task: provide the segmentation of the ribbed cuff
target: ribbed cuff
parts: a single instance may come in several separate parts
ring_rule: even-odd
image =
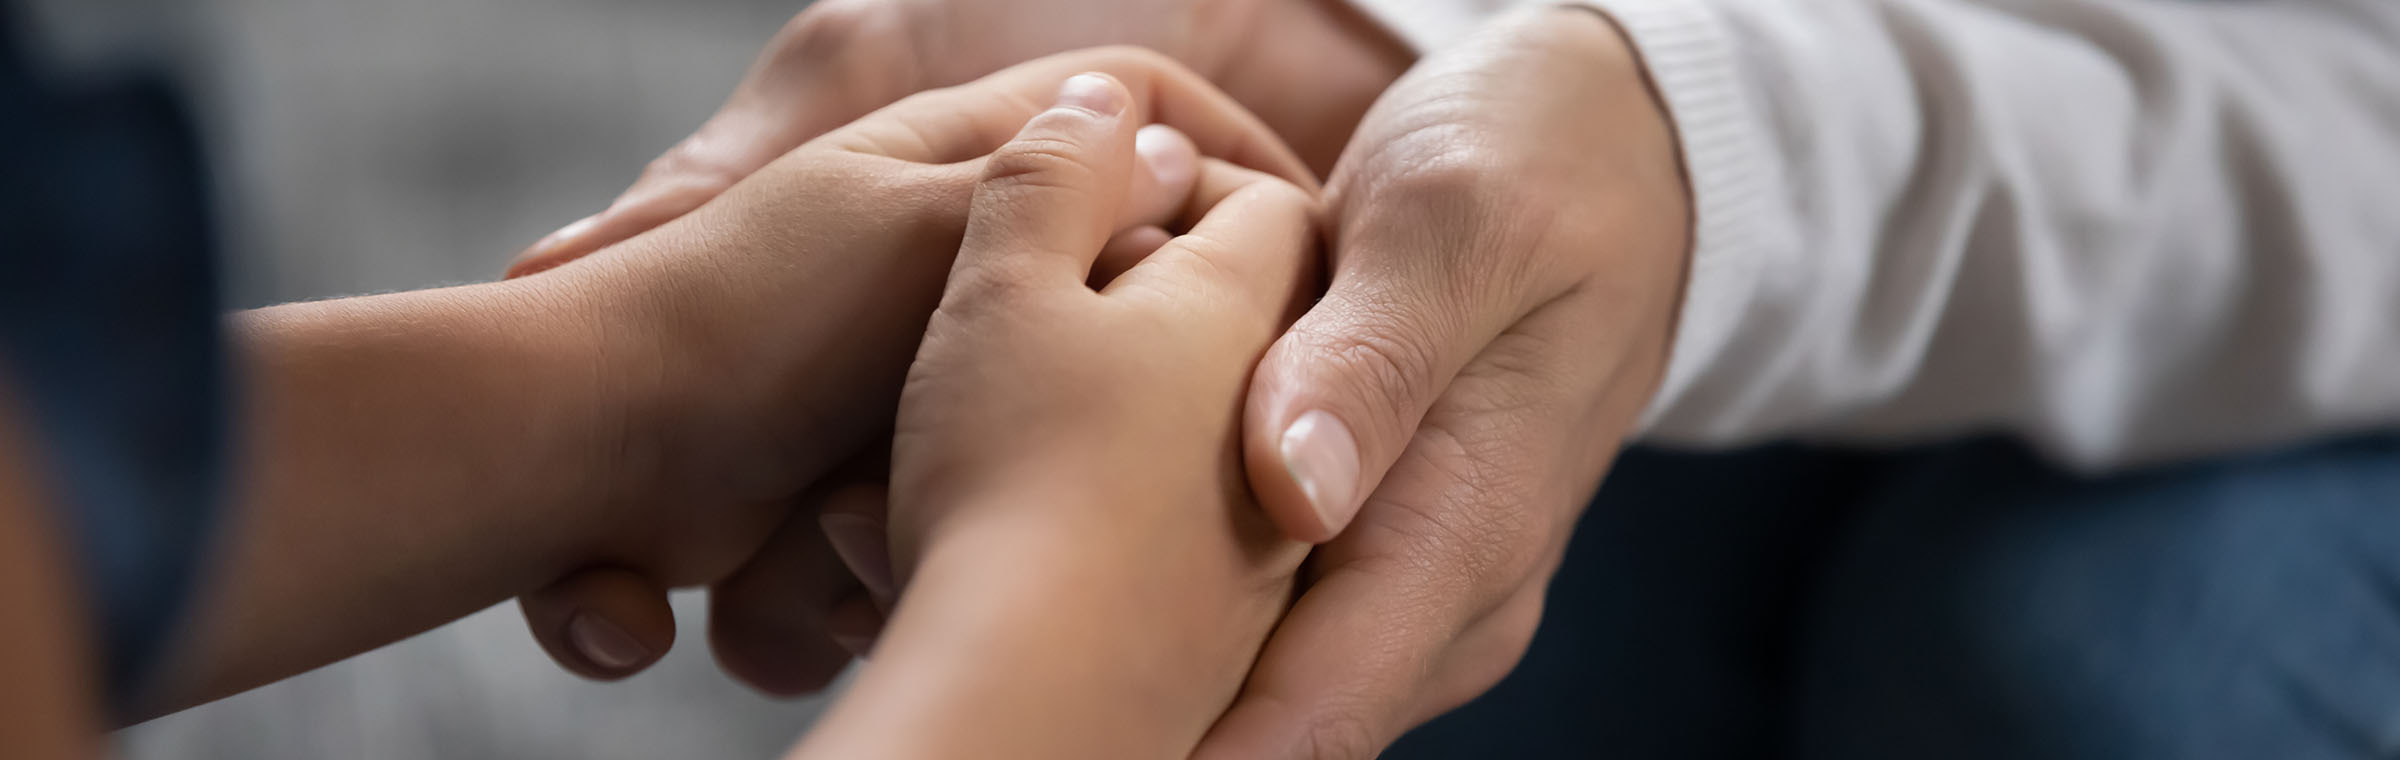
[[[1768,190],[1760,162],[1767,155],[1757,120],[1746,97],[1729,31],[1711,3],[1700,0],[1573,0],[1567,3],[1596,9],[1612,18],[1627,33],[1663,98],[1673,122],[1691,188],[1694,219],[1693,252],[1667,371],[1661,386],[1643,415],[1640,429],[1647,432],[1659,424],[1726,349],[1754,294],[1759,272],[1758,250],[1751,239]]]

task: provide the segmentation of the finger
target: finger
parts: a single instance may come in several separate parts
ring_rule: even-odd
[[[1491,282],[1508,279],[1472,269],[1482,243],[1467,221],[1443,217],[1442,209],[1472,206],[1472,196],[1399,203],[1400,215],[1385,213],[1383,219],[1413,219],[1396,227],[1360,230],[1348,219],[1337,241],[1330,290],[1269,349],[1253,376],[1245,412],[1245,448],[1262,506],[1290,538],[1313,542],[1329,541],[1346,527],[1411,440],[1428,411],[1470,359],[1527,311],[1519,295]]]
[[[888,542],[888,488],[878,482],[838,488],[828,498],[819,517],[819,523],[831,547],[853,577],[857,578],[879,608],[889,610],[898,593]]]
[[[1129,120],[1137,124],[1158,123],[1174,127],[1192,140],[1200,153],[1281,177],[1314,192],[1317,181],[1301,160],[1264,123],[1202,77],[1164,55],[1138,48],[1110,47],[1060,54],[1021,64],[968,84],[916,94],[827,136],[832,144],[910,161],[938,164],[962,162],[988,154],[1017,134],[1026,121],[1050,107],[1060,82],[1079,73],[1098,72],[1123,83],[1131,97]]]
[[[849,653],[829,637],[828,624],[834,605],[863,588],[847,572],[819,526],[816,509],[796,510],[747,564],[711,588],[709,633],[712,650],[723,670],[766,694],[789,697],[815,693],[827,687],[848,663]]]
[[[1274,315],[1279,321],[1289,310],[1304,283],[1312,283],[1318,263],[1317,203],[1307,192],[1274,177],[1216,160],[1203,160],[1199,183],[1183,216],[1190,232],[1173,238],[1110,285],[1108,292],[1187,294],[1202,286],[1223,295],[1237,313]]]
[[[1095,290],[1105,289],[1117,278],[1163,247],[1174,236],[1163,228],[1152,224],[1121,231],[1108,242],[1096,260],[1087,284]]]
[[[1198,182],[1202,157],[1189,138],[1171,126],[1153,123],[1135,132],[1135,167],[1126,201],[1119,206],[1116,229],[1121,237],[1111,240],[1095,267],[1093,282],[1102,283],[1127,269],[1171,237],[1163,227],[1189,228],[1186,212]],[[984,175],[986,161],[925,168],[932,186],[960,185],[971,188]]]
[[[886,623],[890,608],[871,599],[868,594],[862,592],[845,597],[828,613],[827,634],[854,657],[864,659],[870,655]]]
[[[1615,452],[1615,440],[1594,430],[1622,429],[1633,413],[1596,401],[1590,389],[1616,382],[1618,369],[1583,334],[1595,315],[1586,298],[1567,298],[1547,305],[1486,347],[1433,408],[1354,526],[1312,556],[1320,574],[1270,640],[1240,698],[1204,744],[1205,758],[1369,757],[1416,724],[1479,694],[1512,669],[1538,621],[1542,589],[1556,568],[1576,518]]]
[[[1191,139],[1175,128],[1161,123],[1140,127],[1135,136],[1136,166],[1128,199],[1121,212],[1119,229],[1140,225],[1164,225],[1177,218],[1188,204],[1200,175],[1201,155]]]
[[[1525,583],[1503,603],[1464,628],[1450,644],[1420,690],[1416,708],[1405,722],[1411,729],[1458,708],[1488,692],[1515,670],[1528,652],[1543,615],[1548,587],[1546,582]],[[1554,576],[1555,567],[1536,576],[1544,579]]]
[[[631,238],[695,210],[778,157],[813,138],[917,88],[893,73],[901,68],[889,60],[888,46],[873,44],[873,38],[892,30],[872,28],[872,20],[885,15],[863,4],[823,2],[802,11],[780,31],[723,106],[696,131],[651,162],[636,181],[605,209],[546,236],[515,257],[506,277],[522,277],[559,266]]]
[[[1033,284],[1086,283],[1095,259],[1113,233],[1134,172],[1134,122],[1126,117],[1131,97],[1122,84],[1104,74],[1090,73],[1071,76],[1058,88],[1054,106],[1029,120],[1016,138],[996,149],[987,160],[971,205],[968,224],[952,278],[954,285],[1006,280]]]
[[[1362,760],[1372,757],[1409,728],[1418,712],[1417,695],[1466,621],[1456,618],[1457,605],[1433,601],[1422,588],[1395,588],[1388,578],[1351,566],[1332,571],[1310,587],[1272,636],[1234,705],[1209,732],[1194,755],[1195,760]]]
[[[618,680],[642,671],[670,649],[675,636],[675,620],[667,599],[667,590],[640,573],[625,568],[601,566],[583,569],[548,587],[519,598],[520,608],[538,644],[558,663],[573,673],[596,680]]]

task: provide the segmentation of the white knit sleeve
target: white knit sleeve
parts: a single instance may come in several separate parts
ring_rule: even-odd
[[[2096,468],[2232,450],[2400,422],[2400,3],[2364,0],[1584,0],[1614,18],[1638,46],[1675,119],[1694,193],[1697,246],[1668,378],[1650,413],[1648,436],[1657,441],[1718,446],[1792,434],[1885,443],[1973,431],[2015,432],[2067,463]]]

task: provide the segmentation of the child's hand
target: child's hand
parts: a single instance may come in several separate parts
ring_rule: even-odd
[[[895,431],[891,516],[895,561],[907,590],[865,679],[804,749],[824,756],[1181,757],[1234,697],[1259,646],[1284,608],[1307,547],[1281,538],[1249,495],[1238,445],[1245,387],[1258,358],[1312,289],[1319,241],[1312,195],[1271,176],[1208,160],[1175,238],[1114,235],[1135,167],[1134,135],[1140,120],[1124,84],[1089,73],[1067,81],[1053,106],[986,162],[961,251],[909,377]]]
[[[860,591],[830,552],[817,524],[817,504],[859,495],[821,487],[837,465],[883,443],[907,368],[957,252],[984,159],[1042,109],[1063,80],[1077,71],[1105,70],[1132,86],[1125,123],[1162,122],[1170,129],[1116,194],[1131,197],[1094,223],[1104,232],[1171,222],[1191,188],[1201,152],[1306,179],[1306,170],[1262,125],[1200,79],[1155,53],[1107,48],[1037,60],[970,84],[906,99],[789,153],[697,212],[598,254],[521,281],[589,326],[603,402],[625,409],[624,438],[594,472],[607,479],[610,503],[559,522],[582,535],[594,567],[526,600],[529,620],[554,657],[589,676],[625,676],[664,651],[673,634],[661,587],[715,583],[711,637],[728,669],[771,692],[794,693],[820,688],[848,659],[823,630],[830,606]]]

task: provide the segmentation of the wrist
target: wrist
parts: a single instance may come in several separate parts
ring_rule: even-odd
[[[1073,478],[1029,478],[1036,485],[1016,490],[984,489],[973,506],[930,526],[894,526],[917,535],[902,534],[903,607],[895,613],[892,631],[927,630],[937,646],[949,646],[963,629],[988,633],[996,646],[1007,646],[1012,631],[1038,633],[1034,649],[1076,657],[1079,662],[1138,679],[1173,676],[1202,694],[1209,684],[1237,685],[1259,643],[1288,603],[1292,580],[1309,547],[1284,539],[1255,505],[1216,497],[1175,500],[1167,494],[1218,492],[1220,484],[1148,484],[1146,488],[1061,490]],[[1112,681],[1104,674],[1087,685],[1100,692],[1142,689],[1143,681]]]
[[[1157,544],[1075,530],[1068,519],[1037,520],[1024,512],[956,525],[927,540],[907,589],[860,681],[808,741],[804,756],[855,757],[871,747],[884,756],[1163,757],[1187,753],[1233,698],[1281,604],[1271,602],[1228,608],[1225,597],[1246,592],[1208,576]],[[1265,596],[1288,598],[1288,584]],[[1091,498],[1094,507],[1123,505]],[[1063,501],[1051,492],[1045,505]],[[915,737],[894,745],[892,736]]]
[[[642,317],[647,310],[629,307],[622,295],[581,270],[494,284],[496,291],[485,304],[495,312],[488,321],[509,326],[524,375],[516,401],[525,419],[537,422],[529,448],[549,453],[535,458],[552,465],[530,476],[553,484],[561,500],[553,503],[553,524],[571,536],[577,564],[608,550],[610,531],[619,531],[659,497],[663,489],[657,460],[670,399],[668,368],[672,363],[655,320]]]

